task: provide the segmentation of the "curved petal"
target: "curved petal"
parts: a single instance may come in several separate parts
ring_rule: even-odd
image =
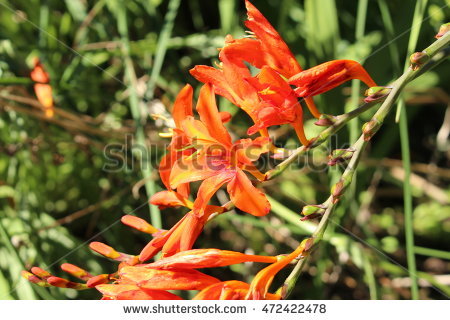
[[[160,290],[200,290],[212,284],[220,282],[219,280],[198,271],[190,269],[188,270],[178,269],[168,270],[154,269],[143,266],[129,266],[127,267],[123,267],[119,272],[120,277],[128,281],[136,283],[141,289]]]
[[[202,145],[219,144],[220,142],[210,133],[209,128],[206,123],[201,122],[203,121],[196,120],[192,117],[190,117],[185,119],[182,123],[183,130],[189,140],[191,144],[198,145]]]
[[[197,65],[192,69],[190,71],[191,75],[199,81],[205,83],[211,83],[214,87],[215,93],[224,97],[228,100],[234,104],[238,105],[240,100],[240,99],[233,90],[228,83],[222,70],[213,67],[201,65]]]
[[[213,137],[218,141],[226,146],[232,146],[231,138],[221,119],[221,117],[217,107],[214,92],[211,84],[208,83],[202,86],[198,100],[197,104],[196,109],[200,116],[201,121],[203,122],[211,135]]]
[[[172,114],[175,124],[177,128],[181,128],[181,123],[185,118],[189,116],[193,116],[192,104],[193,92],[193,88],[187,83],[180,91],[177,96],[173,106]]]
[[[227,56],[229,60],[236,64],[241,66],[245,66],[242,61],[245,61],[259,69],[266,65],[264,54],[262,54],[261,42],[259,40],[250,38],[234,39],[228,37],[225,45],[220,52],[220,57]]]
[[[208,203],[211,198],[222,185],[232,180],[235,175],[235,171],[227,170],[223,170],[222,171],[218,171],[215,175],[208,178],[203,181],[199,188],[196,199],[194,203],[193,211],[200,216],[204,214],[206,207]]]
[[[257,38],[261,41],[262,51],[266,58],[266,64],[280,73],[285,77],[288,78],[302,70],[294,56],[286,44],[278,33],[261,13],[248,0],[244,3],[246,4],[248,19],[245,24],[250,30],[254,32]]]
[[[230,196],[232,202],[240,209],[255,216],[263,216],[269,213],[270,209],[270,204],[265,195],[259,190],[253,186],[251,182],[248,178],[243,171],[238,169],[236,172],[235,178],[228,183],[227,189]]]
[[[213,248],[208,249],[195,249],[182,251],[173,255],[149,264],[148,267],[162,269],[170,269],[174,268],[187,269],[193,268],[194,269],[219,267],[246,262],[252,262],[273,263],[277,261],[277,256],[271,256],[249,255],[243,253],[225,250],[221,250]]]
[[[151,196],[150,201],[151,204],[156,205],[161,209],[163,209],[169,207],[184,206],[190,208],[192,208],[192,202],[191,202],[182,195],[180,193],[170,190],[166,190],[158,192]]]
[[[370,87],[376,86],[376,84],[367,72],[358,62],[351,60],[333,60],[308,69],[293,76],[289,79],[289,83],[298,87],[294,90],[298,97],[311,97],[328,91],[352,79],[357,79],[362,81]]]

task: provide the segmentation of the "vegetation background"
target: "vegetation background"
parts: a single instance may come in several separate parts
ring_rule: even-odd
[[[131,213],[150,220],[147,190],[161,190],[157,169],[147,166],[157,164],[167,142],[156,134],[165,129],[162,122],[152,120],[150,113],[168,114],[177,91],[186,83],[201,87],[187,72],[193,65],[214,63],[227,33],[241,38],[244,34],[245,7],[242,0],[96,0],[0,0],[0,299],[96,299],[101,295],[94,290],[83,291],[46,289],[31,285],[20,277],[20,270],[37,265],[61,276],[60,263],[70,262],[97,273],[113,272],[115,266],[89,251],[87,241],[102,241],[121,251],[137,254],[149,239],[117,222],[123,214]],[[356,183],[339,206],[328,229],[326,239],[312,256],[291,298],[298,299],[409,299],[411,282],[406,269],[403,178],[405,173],[400,147],[402,142],[411,154],[414,246],[420,287],[420,299],[442,299],[450,297],[450,151],[448,138],[450,125],[449,91],[450,67],[447,61],[409,85],[403,95],[407,107],[409,144],[399,137],[399,126],[392,114],[363,157]],[[450,15],[449,0],[370,0],[348,1],[332,0],[252,0],[282,35],[305,69],[335,58],[355,59],[363,64],[378,84],[387,84],[398,77],[406,60],[412,25],[418,36],[417,49],[428,47],[439,27]],[[326,157],[330,149],[347,145],[357,137],[362,121],[370,119],[370,112],[346,127],[328,144],[264,187],[272,202],[272,212],[263,219],[236,212],[224,214],[208,225],[196,244],[198,248],[214,247],[258,254],[276,254],[290,252],[311,230],[315,222],[301,222],[299,213],[303,205],[320,203],[328,197],[330,185],[338,178],[342,167],[326,167]],[[32,59],[39,56],[51,76],[57,115],[48,120],[38,108],[29,77]],[[316,98],[320,111],[330,114],[339,114],[357,107],[364,86],[353,82]],[[261,265],[237,265],[209,271],[223,280],[235,279],[249,281]],[[236,115],[228,127],[242,137],[250,122],[244,113],[220,98],[221,107]],[[105,146],[116,145],[116,159],[122,159],[122,170],[105,170]],[[150,146],[150,156],[141,161],[132,154],[130,139],[139,141],[145,138]],[[280,146],[298,144],[286,127],[272,128],[272,134]],[[162,211],[163,227],[169,228],[183,215],[182,209]],[[306,110],[307,134],[311,136],[318,131]],[[215,203],[227,201],[219,191]],[[150,174],[151,179],[142,182],[143,174]]]

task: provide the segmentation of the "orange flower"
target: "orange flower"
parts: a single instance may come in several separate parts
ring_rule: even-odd
[[[307,144],[307,140],[304,134],[303,127],[303,112],[295,94],[287,82],[275,71],[267,66],[263,66],[261,71],[256,77],[252,77],[247,67],[241,62],[231,61],[226,54],[227,44],[219,55],[222,62],[219,69],[207,66],[196,66],[190,72],[199,81],[213,84],[215,93],[223,96],[242,109],[252,118],[254,125],[248,129],[247,133],[251,135],[259,131],[264,136],[268,136],[266,128],[270,126],[284,124],[288,123],[293,125],[299,138],[303,144]],[[233,42],[232,38],[227,36],[227,41]]]
[[[328,91],[340,85],[345,82],[353,79],[357,79],[362,81],[370,87],[376,86],[376,84],[366,71],[358,62],[351,60],[334,60],[319,65],[299,73],[293,76],[289,79],[289,84],[296,86],[295,92],[298,97],[311,97]]]
[[[297,249],[287,256],[275,262],[269,266],[261,270],[254,278],[250,285],[240,281],[227,281],[213,284],[199,292],[192,300],[273,300],[277,300],[281,299],[281,295],[268,293],[268,290],[276,274],[290,263],[294,259],[306,251],[309,250],[312,245],[313,241],[312,239],[306,239],[299,245]]]
[[[48,84],[50,80],[48,74],[45,70],[43,66],[40,62],[38,58],[34,58],[34,68],[30,74],[31,79],[36,82],[34,85],[34,90],[37,98],[44,108],[45,115],[48,119],[54,116],[54,107],[52,93],[52,87]]]
[[[207,204],[216,191],[224,184],[228,184],[227,189],[232,202],[240,209],[256,216],[262,216],[270,212],[270,205],[264,194],[253,186],[243,170],[248,171],[260,179],[264,176],[255,168],[252,162],[258,159],[261,154],[268,151],[270,147],[269,138],[245,139],[232,143],[230,135],[222,124],[215,100],[214,94],[211,84],[202,86],[198,103],[196,108],[200,116],[200,120],[196,120],[192,117],[187,117],[182,123],[184,131],[191,145],[195,146],[197,152],[189,156],[181,157],[173,166],[170,177],[170,185],[174,189],[182,184],[200,180],[204,180],[200,186],[192,210],[201,217],[204,213]]]
[[[261,70],[263,66],[267,66],[276,71],[285,78],[289,78],[303,70],[282,38],[260,11],[249,2],[251,1],[245,0],[248,20],[244,24],[253,32],[254,40],[249,38],[236,40],[234,42],[230,41],[224,48],[224,53],[235,61],[244,60]],[[318,118],[320,114],[311,98],[304,99],[308,107],[312,114]]]
[[[146,261],[152,258],[161,250],[163,254],[163,257],[170,256],[178,252],[191,249],[194,243],[203,229],[210,216],[215,213],[221,213],[224,209],[221,207],[208,205],[203,215],[200,216],[192,211],[188,212],[183,218],[168,231],[164,231],[159,234],[155,235],[154,239],[147,244],[141,252],[139,256],[139,261]]]
[[[253,38],[235,39],[227,35],[225,46],[221,50],[219,57],[221,61],[220,69],[204,66],[197,66],[191,70],[191,74],[200,81],[213,84],[216,93],[225,97],[248,113],[256,124],[247,133],[251,134],[269,126],[289,123],[293,125],[300,140],[304,144],[309,144],[303,132],[303,117],[301,108],[295,96],[304,98],[309,109],[317,119],[322,114],[317,110],[312,97],[332,89],[351,79],[357,79],[361,80],[371,87],[376,85],[366,71],[358,62],[349,60],[334,60],[303,71],[286,44],[281,37],[262,14],[247,0],[248,19],[245,24],[252,32]],[[261,70],[259,75],[252,77],[244,61]],[[288,84],[297,86],[294,94]]]
[[[173,106],[172,115],[176,127],[172,129],[172,139],[166,154],[161,160],[159,167],[159,171],[162,182],[169,191],[165,191],[159,192],[152,196],[151,203],[157,205],[162,209],[166,207],[176,206],[180,205],[190,207],[189,201],[187,201],[190,192],[189,183],[181,184],[177,186],[177,191],[171,191],[169,178],[174,164],[180,157],[190,155],[196,150],[190,145],[182,126],[183,120],[189,117],[193,116],[192,104],[193,90],[190,85],[186,85],[178,94]],[[220,112],[220,119],[222,123],[230,120],[231,116],[228,112]]]
[[[119,277],[114,284],[101,284],[94,287],[99,291],[108,299],[124,299],[163,300],[180,300],[181,298],[165,290],[201,290],[220,281],[215,278],[195,270],[185,270],[181,269],[167,270],[152,269],[144,266],[127,266],[120,269],[118,273]]]
[[[238,252],[217,249],[213,248],[209,249],[196,249],[184,251],[178,253],[147,265],[148,268],[169,269],[175,268],[184,269],[194,268],[192,269],[205,268],[220,267],[247,262],[255,262],[272,263],[277,261],[277,257],[269,256],[249,255]]]

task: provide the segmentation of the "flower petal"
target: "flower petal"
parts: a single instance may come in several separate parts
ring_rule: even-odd
[[[181,128],[181,123],[185,118],[189,116],[193,116],[192,104],[193,92],[193,88],[188,84],[182,88],[178,94],[173,107],[172,114],[175,124],[177,128]]]
[[[154,290],[200,290],[212,284],[220,282],[218,279],[192,269],[188,270],[178,269],[168,270],[154,269],[143,266],[131,266],[127,267],[123,267],[119,272],[120,276],[127,281],[135,282],[140,288]]]
[[[289,79],[289,83],[298,87],[294,90],[298,97],[311,97],[330,90],[352,79],[357,79],[362,81],[370,87],[376,86],[376,84],[367,72],[358,62],[351,60],[333,60],[308,69],[293,76]]]
[[[200,91],[198,102],[196,108],[200,116],[201,121],[203,122],[211,135],[213,137],[218,141],[226,146],[232,146],[231,138],[227,130],[223,124],[216,103],[214,92],[211,84],[208,83],[203,86]]]
[[[217,174],[216,170],[212,170],[211,165],[207,162],[207,158],[205,152],[201,152],[198,156],[194,157],[190,156],[186,157],[181,157],[174,165],[171,171],[170,178],[170,188],[175,189],[181,184],[196,181],[203,180],[208,178]]]
[[[214,87],[215,93],[221,95],[234,104],[239,105],[240,98],[236,94],[227,81],[224,74],[222,70],[213,67],[202,65],[198,65],[190,70],[191,75],[199,81],[205,83],[211,83]]]
[[[166,190],[158,192],[151,196],[150,201],[151,204],[156,205],[161,208],[181,206],[192,208],[192,202],[187,199],[177,192],[170,190]]]
[[[242,170],[237,170],[236,174],[234,179],[230,181],[227,187],[228,192],[230,195],[231,201],[240,209],[255,216],[263,216],[269,213],[270,209],[270,204],[263,192],[254,187],[251,182]]]
[[[200,216],[202,216],[210,199],[222,185],[232,180],[235,174],[235,171],[229,170],[220,170],[222,171],[217,171],[215,175],[208,178],[203,181],[199,188],[196,199],[194,203],[193,211]]]
[[[174,268],[184,269],[195,268],[193,269],[204,268],[220,267],[247,262],[254,262],[273,263],[277,261],[277,257],[268,256],[250,255],[232,251],[215,249],[214,247],[210,249],[195,249],[183,251],[169,257],[166,257],[155,262],[147,265],[147,267],[162,269],[170,269]]]
[[[250,1],[246,0],[245,4],[246,4],[248,19],[244,24],[256,35],[257,39],[261,40],[262,54],[266,54],[266,62],[268,66],[274,69],[287,78],[292,76],[302,70],[294,56],[286,44],[278,33],[261,13],[261,12],[252,5]]]

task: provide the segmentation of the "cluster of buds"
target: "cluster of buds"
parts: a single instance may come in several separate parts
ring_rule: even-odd
[[[105,244],[96,241],[89,245],[92,250],[119,264],[116,273],[94,275],[76,266],[64,264],[62,269],[85,283],[80,283],[56,277],[38,268],[32,268],[30,272],[24,272],[24,277],[37,285],[70,288],[81,290],[94,287],[103,294],[103,299],[182,299],[169,290],[199,290],[194,299],[280,299],[282,295],[269,293],[270,286],[276,274],[294,260],[305,258],[314,240],[306,239],[289,255],[271,256],[246,255],[242,253],[217,249],[193,249],[196,241],[208,221],[218,214],[223,214],[232,206],[218,206],[210,204],[210,200],[221,187],[225,186],[233,207],[257,217],[268,215],[271,208],[266,195],[255,185],[267,180],[267,176],[258,170],[255,164],[263,153],[272,153],[276,158],[280,150],[273,145],[268,133],[268,128],[277,125],[290,125],[303,145],[311,144],[303,128],[303,111],[300,99],[305,101],[310,113],[317,119],[316,126],[332,126],[337,117],[320,113],[314,104],[313,96],[321,94],[353,79],[359,79],[370,87],[376,87],[375,83],[366,71],[358,62],[350,60],[333,60],[304,71],[282,38],[261,13],[250,2],[245,0],[248,18],[245,24],[251,31],[251,36],[238,39],[228,35],[219,55],[220,62],[217,68],[202,65],[196,66],[190,71],[195,78],[204,84],[200,90],[195,109],[198,116],[194,116],[193,99],[195,90],[188,84],[179,92],[172,109],[172,126],[161,135],[172,139],[166,154],[162,159],[159,168],[161,180],[166,189],[153,195],[149,202],[162,208],[173,207],[184,207],[188,211],[170,230],[159,230],[140,218],[127,215],[121,219],[124,224],[153,237],[137,256],[120,252]],[[222,281],[196,269],[220,267],[245,262],[269,263],[267,267],[258,272],[251,283],[232,280]],[[254,124],[246,130],[248,135],[260,134],[255,138],[245,137],[235,141],[224,124],[232,119],[229,113],[219,111],[216,101],[216,95],[222,96],[249,115]],[[351,158],[353,150],[334,150],[328,164],[333,165]],[[304,206],[302,213],[306,219],[322,216],[325,206]],[[201,182],[193,201],[189,201],[192,182]],[[337,201],[345,186],[337,184],[333,191],[333,199]],[[259,69],[258,75],[252,74],[251,68]],[[374,130],[374,126],[367,125],[365,131]],[[160,251],[160,259],[155,259]]]

